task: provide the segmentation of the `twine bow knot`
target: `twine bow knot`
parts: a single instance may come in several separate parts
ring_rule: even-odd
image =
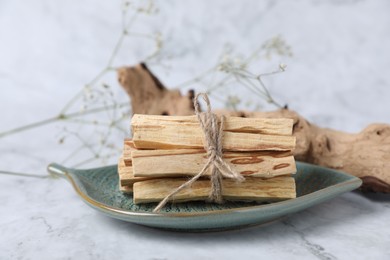
[[[222,142],[225,116],[220,116],[220,124],[218,124],[218,119],[217,115],[211,112],[211,106],[207,94],[203,93],[198,93],[194,99],[195,114],[196,114],[202,130],[204,134],[204,147],[207,152],[208,159],[200,172],[192,178],[174,190],[159,203],[154,210],[154,212],[160,211],[172,197],[182,190],[192,185],[197,180],[206,173],[206,172],[211,166],[211,174],[210,178],[211,182],[211,191],[209,195],[209,201],[217,203],[223,203],[222,190],[222,177],[233,179],[237,181],[243,181],[244,177],[232,169],[222,158],[223,152]],[[200,112],[200,105],[198,100],[201,95],[206,103],[207,108],[206,112]]]

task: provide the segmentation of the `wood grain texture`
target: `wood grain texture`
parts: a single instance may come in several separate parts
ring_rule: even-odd
[[[149,177],[134,177],[133,171],[133,167],[129,166],[126,166],[124,162],[123,157],[121,157],[118,162],[118,169],[119,179],[120,185],[125,186],[130,186],[136,182],[141,181],[152,179]]]
[[[176,150],[134,150],[131,154],[133,162],[133,174],[137,177],[160,177],[193,176],[200,172],[202,168],[206,163],[208,158],[204,150],[194,149],[180,149]],[[296,173],[296,167],[294,158],[291,152],[250,152],[242,153],[227,152],[223,154],[223,159],[237,172],[245,176],[269,178],[282,175],[291,174]],[[205,174],[210,176],[210,171]]]
[[[291,136],[292,134],[293,120],[286,118],[248,118],[229,116],[225,118],[224,127],[224,131],[230,132],[251,133],[270,135],[284,135]],[[185,128],[195,128],[201,130],[197,116],[169,116],[134,114],[131,121],[132,127],[143,126],[164,126],[168,125],[175,126],[179,126]]]
[[[193,148],[200,149],[204,148],[204,137],[199,125],[191,127],[183,125],[133,125],[133,143],[137,149],[189,149]],[[225,151],[257,151],[261,150],[272,151],[287,151],[295,149],[295,137],[291,136],[271,135],[255,134],[251,133],[223,132],[222,145]]]
[[[276,177],[271,179],[251,178],[247,178],[244,182],[238,183],[228,179],[223,181],[223,186],[222,193],[225,200],[244,201],[274,201],[296,198],[295,180],[291,177]],[[188,180],[184,179],[176,178],[171,178],[169,179],[157,179],[139,182],[138,182],[133,185],[134,193],[134,203],[138,204],[143,203],[158,202],[165,198],[170,192]],[[174,197],[172,201],[179,202],[203,200],[207,200],[211,188],[209,180],[198,180],[189,188],[182,190],[176,195]]]
[[[124,141],[123,150],[123,154],[122,158],[124,159],[124,162],[126,166],[132,166],[131,151],[136,150],[135,146],[134,145],[132,140],[128,138],[127,137]]]

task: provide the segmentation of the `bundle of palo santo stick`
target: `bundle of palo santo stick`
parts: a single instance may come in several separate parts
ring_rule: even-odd
[[[170,192],[188,180],[188,178],[199,173],[208,159],[204,146],[203,134],[196,116],[169,116],[139,115],[133,115],[131,124],[133,133],[133,139],[125,139],[123,153],[118,165],[121,192],[133,192],[134,203],[141,203],[158,202],[165,198]],[[223,179],[222,186],[222,195],[225,200],[255,201],[272,201],[296,198],[295,180],[290,176],[296,172],[296,166],[292,152],[295,146],[295,139],[292,135],[293,120],[287,119],[251,118],[229,117],[224,122],[222,143],[223,151],[223,160],[229,164],[232,169],[245,177],[243,183],[228,179]],[[176,202],[199,200],[206,200],[211,189],[209,180],[210,172],[206,172],[204,177],[196,181],[189,189],[185,189],[176,194],[173,199]]]

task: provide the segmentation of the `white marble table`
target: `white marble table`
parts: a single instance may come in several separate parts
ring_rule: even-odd
[[[269,71],[281,62],[288,64],[286,73],[265,80],[274,96],[315,123],[327,127],[353,132],[359,131],[372,122],[390,123],[390,50],[390,5],[389,1],[262,1],[237,1],[156,1],[161,11],[151,19],[142,20],[139,30],[160,31],[164,39],[164,52],[173,57],[163,61],[173,69],[151,63],[151,67],[167,85],[173,86],[213,65],[225,42],[234,45],[237,52],[246,54],[267,39],[279,33],[291,46],[294,54],[291,58],[276,57],[259,65],[259,71]],[[387,222],[390,215],[390,195],[363,195],[359,192],[351,192],[267,226],[220,233],[186,234],[151,229],[111,219],[101,215],[85,205],[66,181],[50,178],[39,178],[0,174],[0,259],[273,259],[390,259],[390,227]],[[0,1],[0,132],[22,125],[55,116],[66,101],[103,68],[120,33],[120,3],[109,1],[9,1]],[[57,144],[63,124],[53,124],[0,139],[0,171],[10,171],[42,176],[46,175],[45,166],[52,161],[61,162],[77,143]],[[113,65],[134,64],[143,59],[150,46],[146,43],[128,43]],[[115,87],[115,95],[125,97],[112,74],[103,79]],[[117,134],[114,138],[120,140],[124,136]]]

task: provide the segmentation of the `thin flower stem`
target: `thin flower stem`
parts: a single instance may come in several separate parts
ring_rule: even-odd
[[[115,108],[129,106],[129,103],[125,102],[127,103],[121,103],[110,106],[107,106],[95,108],[88,110],[77,112],[66,114],[61,114],[55,117],[50,118],[30,124],[26,125],[16,128],[0,133],[0,138],[20,132],[32,129],[38,127],[46,125],[52,123],[64,120],[71,118],[78,117],[89,114],[97,113],[112,109],[117,109]]]
[[[90,153],[96,157],[98,156],[98,152],[95,151],[92,145],[91,145],[83,138],[76,132],[74,132],[66,131],[70,134],[76,137]]]
[[[70,107],[76,102],[78,101],[81,96],[82,96],[84,92],[84,88],[83,88],[77,92],[65,105],[61,110],[59,114],[63,114],[67,112]]]
[[[214,91],[218,89],[227,85],[228,85],[229,80],[233,79],[232,78],[232,76],[233,75],[229,74],[226,76],[216,84],[212,87],[210,87],[207,91],[207,93],[211,93],[211,91]]]
[[[256,95],[259,96],[264,99],[267,99],[267,96],[264,94],[258,91],[258,89],[254,88],[249,84],[243,81],[242,79],[238,78],[237,77],[237,82],[238,82],[243,86]]]
[[[271,95],[269,91],[266,87],[264,83],[262,81],[260,77],[259,76],[258,80],[260,84],[266,93],[266,94],[268,98],[268,102],[273,104],[277,106],[279,108],[283,108],[283,106],[274,100]]]
[[[56,117],[49,118],[41,121],[38,121],[30,124],[15,128],[4,132],[0,133],[0,138],[2,138],[9,135],[18,133],[24,131],[32,129],[38,127],[46,125],[61,120],[58,116]]]
[[[111,64],[112,66],[114,60],[122,45],[126,35],[122,32],[118,40],[110,57],[107,64],[107,67],[111,67]]]
[[[108,127],[106,132],[103,137],[102,140],[100,147],[101,148],[99,148],[97,153],[100,154],[104,148],[106,144],[106,141],[110,135],[112,131],[113,126],[112,125]]]
[[[95,157],[91,157],[87,159],[77,163],[71,166],[72,168],[76,168],[86,164],[90,162],[92,162],[99,158],[100,157],[93,156]]]
[[[91,121],[90,120],[74,119],[69,119],[66,121],[70,123],[81,124],[93,125],[104,126],[109,126],[112,124],[108,122]]]
[[[132,25],[136,19],[138,15],[139,14],[135,13],[122,31],[122,32],[111,54],[107,63],[106,67],[99,72],[90,82],[86,84],[86,87],[90,87],[97,83],[97,81],[101,79],[106,73],[112,69],[113,62],[119,51],[122,45],[127,33],[127,31]],[[66,113],[71,106],[84,94],[84,88],[74,95],[70,100],[64,107],[61,111],[60,114],[62,114]]]
[[[22,173],[18,172],[6,171],[0,170],[0,174],[2,174],[14,176],[28,177],[37,178],[49,178],[52,176],[48,175],[42,175],[34,174]]]
[[[83,97],[84,91],[85,93],[85,88],[92,86],[102,77],[110,70],[109,66],[98,73],[90,82],[86,84],[84,88],[83,88],[74,95],[66,104],[62,109],[60,113],[61,114],[63,114],[67,112],[73,105],[73,104],[77,102],[82,95]]]
[[[212,93],[209,95],[214,98],[214,99],[223,103],[224,102],[226,101],[218,95],[216,95]]]
[[[264,49],[263,46],[260,46],[245,59],[244,64],[246,65],[250,64],[263,49]]]
[[[195,77],[189,80],[183,82],[175,86],[174,88],[182,88],[200,81],[202,79],[206,76],[210,74],[215,71],[216,67],[217,66],[215,66],[211,68],[202,73]]]
[[[86,149],[84,145],[82,145],[80,146],[71,152],[61,163],[62,164],[64,164],[69,160],[75,156],[80,152],[85,149]]]

